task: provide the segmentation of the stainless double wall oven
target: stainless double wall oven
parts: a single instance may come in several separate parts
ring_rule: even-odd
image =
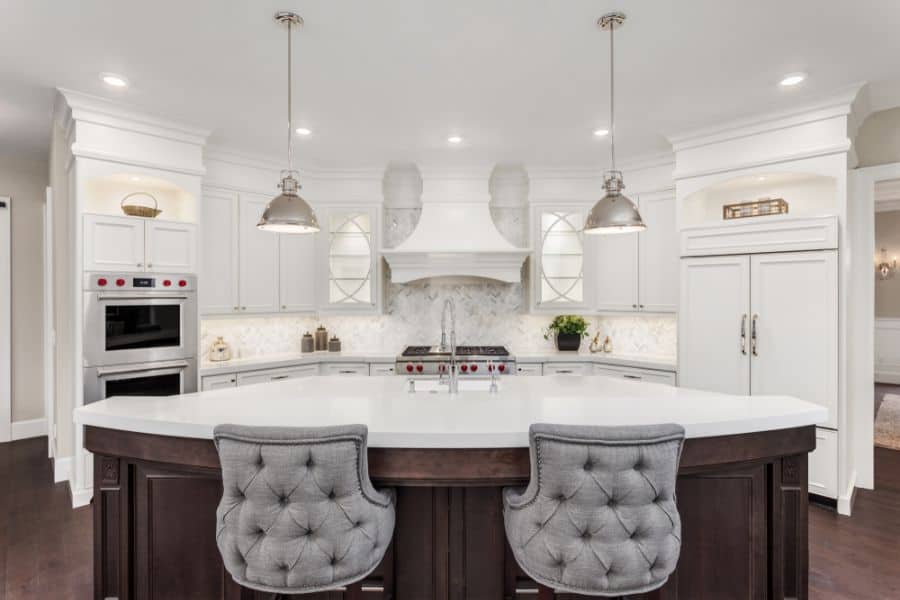
[[[86,273],[84,285],[84,402],[89,403],[116,395],[163,396],[197,391],[197,314],[196,279],[194,275],[134,273]]]

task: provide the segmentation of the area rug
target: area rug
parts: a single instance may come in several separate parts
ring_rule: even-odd
[[[876,416],[874,428],[874,440],[875,446],[896,450],[900,450],[900,395],[892,394],[885,394],[884,399]]]

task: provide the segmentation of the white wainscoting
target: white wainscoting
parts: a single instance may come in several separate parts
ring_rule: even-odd
[[[900,318],[876,318],[874,339],[875,349],[875,381],[881,383],[900,384]]]

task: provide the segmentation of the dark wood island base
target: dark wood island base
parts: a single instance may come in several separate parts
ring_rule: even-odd
[[[676,491],[683,524],[683,546],[678,568],[663,588],[639,598],[702,600],[808,598],[807,455],[815,446],[814,426],[686,440]],[[247,600],[272,596],[239,588],[225,571],[215,544],[215,510],[222,493],[218,457],[211,440],[161,436],[86,426],[84,446],[94,454],[94,526],[95,598],[150,599]],[[369,448],[369,470],[375,485],[397,487],[397,521],[392,547],[356,598],[410,600],[508,600],[534,597],[535,584],[519,570],[506,544],[502,515],[501,492],[505,485],[526,485],[530,473],[528,448],[468,449],[409,449]],[[336,591],[308,596],[316,599],[342,600],[354,597],[351,592]]]

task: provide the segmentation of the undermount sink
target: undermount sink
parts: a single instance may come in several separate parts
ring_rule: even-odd
[[[446,381],[442,382],[436,379],[421,379],[415,380],[415,392],[434,393],[449,393],[449,385]],[[489,391],[491,383],[489,379],[460,379],[458,382],[458,392],[485,392]],[[501,384],[498,381],[498,389]]]

